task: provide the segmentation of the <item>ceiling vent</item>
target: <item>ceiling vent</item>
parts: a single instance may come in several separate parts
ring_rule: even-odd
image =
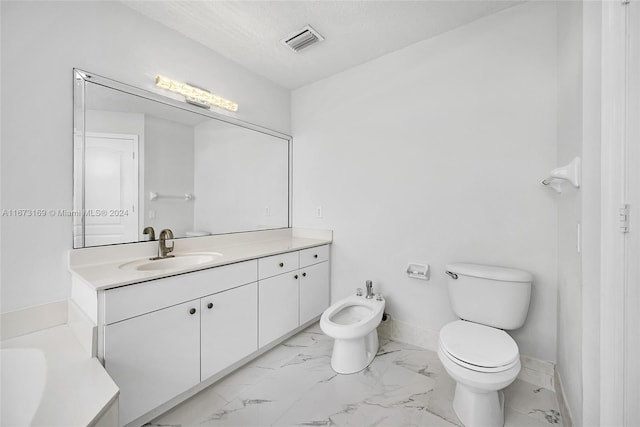
[[[295,52],[299,52],[299,51],[324,40],[324,37],[311,27],[312,26],[307,25],[301,29],[290,34],[286,37],[281,40],[281,43],[291,49]]]

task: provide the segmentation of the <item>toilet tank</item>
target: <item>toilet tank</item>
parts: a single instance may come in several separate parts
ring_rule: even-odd
[[[532,275],[525,271],[503,267],[464,263],[455,263],[446,266],[449,293],[452,307],[457,316],[462,319],[501,329],[511,330],[519,328],[524,324],[529,307],[532,281]]]

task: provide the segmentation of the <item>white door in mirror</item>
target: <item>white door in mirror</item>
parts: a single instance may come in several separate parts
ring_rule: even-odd
[[[85,144],[85,210],[84,214],[85,226],[85,246],[92,246],[118,243],[138,240],[138,216],[137,212],[138,196],[138,135],[103,134],[86,132]]]

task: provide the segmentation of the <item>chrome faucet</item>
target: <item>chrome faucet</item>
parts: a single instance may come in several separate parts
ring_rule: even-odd
[[[174,255],[168,254],[173,251],[174,247],[174,243],[172,241],[171,246],[167,246],[166,241],[168,239],[170,240],[174,238],[172,231],[169,229],[164,229],[160,232],[158,242],[159,242],[158,249],[158,255],[150,260],[155,260],[162,259],[170,257],[174,257]]]
[[[373,288],[373,285],[371,280],[367,280],[366,283],[366,297],[364,298],[371,299],[374,297],[374,296],[372,288]]]

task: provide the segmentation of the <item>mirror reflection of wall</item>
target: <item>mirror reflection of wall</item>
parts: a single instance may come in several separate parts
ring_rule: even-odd
[[[195,200],[184,200],[179,196],[194,193],[194,127],[162,119],[149,115],[145,119],[145,135],[147,143],[144,155],[144,181],[146,197],[142,220],[144,227],[151,226],[159,232],[161,229],[170,228],[176,237],[185,237],[187,232],[194,230],[193,220]],[[156,200],[150,201],[149,192],[156,192],[160,195]],[[174,198],[161,197],[164,196],[177,196]]]
[[[84,247],[147,240],[149,236],[143,235],[144,228],[151,226],[158,232],[169,227],[177,238],[208,234],[215,234],[289,227],[289,137],[279,136],[227,122],[99,84],[86,81],[84,87],[84,122],[85,142],[84,165],[84,207],[87,212],[106,211],[115,215],[84,217]],[[74,247],[82,247],[82,227],[74,227]],[[81,168],[76,167],[74,180],[82,180]]]
[[[268,135],[257,133],[247,133],[245,129],[222,123],[208,121],[196,127],[195,138],[195,190],[198,197],[195,212],[195,228],[218,234],[230,230],[242,229],[245,224],[253,223],[257,229],[278,228],[280,224],[286,223],[288,216],[288,186],[281,185],[288,181],[288,170],[282,167],[282,161],[288,157],[288,146]]]

